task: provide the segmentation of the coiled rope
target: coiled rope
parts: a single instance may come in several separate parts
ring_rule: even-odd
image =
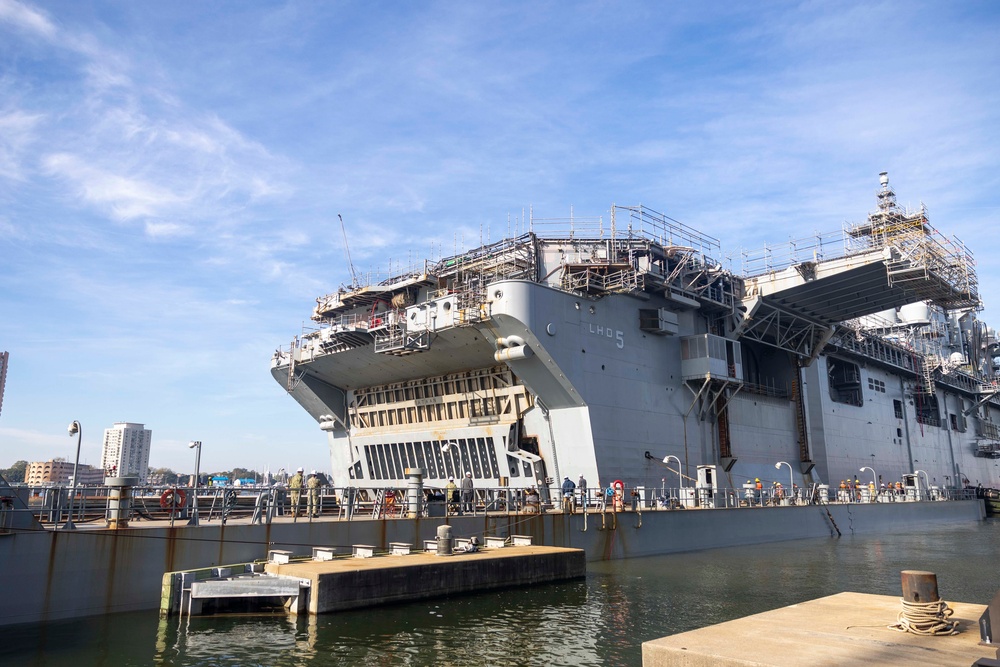
[[[958,634],[958,621],[951,621],[947,620],[954,612],[943,600],[928,602],[911,602],[901,599],[903,610],[899,612],[896,624],[886,626],[890,629],[926,636],[939,635],[951,635]]]

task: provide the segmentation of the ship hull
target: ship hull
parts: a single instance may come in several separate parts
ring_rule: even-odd
[[[310,553],[309,545],[369,544],[385,551],[391,541],[419,545],[435,536],[442,518],[298,522],[277,521],[269,525],[210,525],[170,528],[147,527],[115,531],[97,530],[20,532],[0,537],[0,562],[19,564],[0,571],[0,625],[42,622],[93,615],[158,608],[164,572],[246,562],[265,557],[269,549],[287,549],[300,554]],[[696,510],[607,513],[580,514],[504,515],[453,517],[447,520],[458,536],[485,535],[531,535],[536,543],[585,549],[589,560],[619,559],[806,538],[864,535],[901,531],[921,531],[932,526],[978,521],[985,515],[982,500],[961,501]]]

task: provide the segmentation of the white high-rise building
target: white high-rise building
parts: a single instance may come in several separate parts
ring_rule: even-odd
[[[113,427],[105,430],[104,435],[101,467],[109,476],[124,477],[139,477],[141,484],[147,481],[149,455],[151,443],[151,430],[145,428],[143,424],[123,422],[116,422]]]

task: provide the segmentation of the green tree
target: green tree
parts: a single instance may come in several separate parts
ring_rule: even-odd
[[[178,480],[178,474],[171,469],[163,467],[155,468],[149,467],[149,477],[162,476],[162,483],[169,484],[176,484]]]
[[[10,483],[23,483],[25,480],[28,462],[24,460],[17,460],[10,468],[0,469],[0,474]]]

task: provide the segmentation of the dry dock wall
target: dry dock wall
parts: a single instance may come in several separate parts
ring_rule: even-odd
[[[434,536],[443,519],[344,520],[325,520],[309,523],[276,522],[269,525],[208,524],[197,527],[139,527],[116,531],[85,528],[75,531],[22,531],[0,536],[0,626],[127,611],[158,608],[163,573],[263,559],[269,549],[286,549],[298,554],[310,554],[312,546],[341,546],[371,544],[385,550],[391,541],[418,545]],[[937,502],[644,512],[587,516],[560,514],[450,517],[456,537],[478,535],[532,535],[536,544],[584,549],[589,560],[614,559],[835,535],[826,508],[844,535],[919,530],[929,525],[976,521],[985,516],[982,501]]]

